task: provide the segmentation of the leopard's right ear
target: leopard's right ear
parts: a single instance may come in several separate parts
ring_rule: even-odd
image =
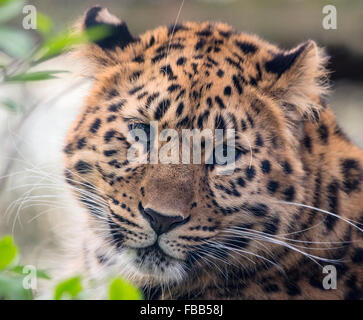
[[[110,13],[107,8],[100,6],[93,6],[86,11],[83,16],[78,22],[76,28],[81,31],[90,30],[96,27],[104,27],[106,35],[102,38],[78,47],[75,50],[76,55],[89,60],[93,67],[93,71],[94,71],[107,65],[111,65],[117,63],[114,54],[120,53],[123,49],[138,40],[132,36],[125,22]]]

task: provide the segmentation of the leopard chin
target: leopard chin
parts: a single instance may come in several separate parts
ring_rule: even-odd
[[[162,252],[162,250],[156,245],[145,248],[126,248],[121,251],[122,258],[118,259],[122,265],[121,274],[137,285],[141,287],[168,284],[176,284],[182,282],[187,276],[185,265],[183,261],[171,257]]]

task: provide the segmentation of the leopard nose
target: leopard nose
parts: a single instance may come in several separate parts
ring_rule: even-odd
[[[180,215],[174,216],[166,215],[153,210],[153,209],[149,208],[145,208],[142,212],[144,217],[148,220],[151,226],[158,236],[169,231],[177,227],[186,223],[189,219],[189,217],[185,219],[181,216]]]

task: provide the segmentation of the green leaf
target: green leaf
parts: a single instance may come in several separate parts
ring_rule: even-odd
[[[16,258],[18,251],[18,249],[13,240],[11,236],[4,236],[0,241],[0,270],[2,270],[9,266],[14,260]]]
[[[29,33],[23,31],[8,27],[0,26],[0,50],[2,50],[9,55],[18,58],[23,58],[28,55],[31,51],[34,45],[33,41]]]
[[[142,300],[142,295],[139,289],[134,286],[130,283],[120,278],[115,278],[111,283],[109,287],[109,299],[112,300]]]
[[[105,37],[110,34],[110,29],[106,26],[96,26],[82,32],[76,33],[69,31],[63,32],[52,38],[44,42],[44,44],[39,48],[35,54],[35,60],[34,65],[44,61],[52,58],[62,53],[67,50],[72,46],[81,44],[86,43],[90,41],[96,41],[101,39]]]
[[[8,98],[0,98],[0,103],[9,109],[10,111],[15,112],[19,110],[20,108],[14,101]]]
[[[24,5],[24,1],[22,0],[1,0],[0,3],[0,23],[5,22],[20,14]]]
[[[23,272],[25,266],[18,265],[8,270],[10,271],[20,275],[25,275],[27,274]],[[41,270],[36,270],[36,274],[37,278],[50,280],[51,278],[45,271]]]
[[[50,280],[51,278],[45,271],[41,270],[37,270],[37,278],[41,279]]]
[[[50,17],[46,15],[39,12],[37,14],[37,29],[40,33],[44,35],[48,35],[53,28],[53,23]]]
[[[77,299],[79,295],[82,291],[83,289],[80,276],[75,276],[77,277],[70,278],[63,281],[56,286],[54,294],[54,300],[71,299]]]
[[[22,73],[11,76],[6,76],[5,79],[6,82],[15,82],[34,81],[39,81],[53,79],[57,78],[55,74],[64,72],[68,72],[69,71],[55,70],[47,70],[45,71],[41,71]]]
[[[4,299],[13,300],[29,300],[33,299],[33,295],[31,290],[29,289],[24,289],[23,284],[23,278],[19,277],[14,277],[4,274],[0,274],[0,300]]]

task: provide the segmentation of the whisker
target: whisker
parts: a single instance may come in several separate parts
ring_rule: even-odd
[[[326,262],[334,263],[338,263],[340,261],[338,260],[330,259],[321,257],[307,253],[301,250],[290,244],[277,239],[272,238],[261,235],[253,234],[255,233],[249,232],[241,231],[242,236],[248,236],[252,238],[250,239],[256,239],[256,238],[260,240],[265,241],[283,246],[293,250],[307,257],[319,265],[321,265],[314,259]]]
[[[260,255],[256,253],[246,250],[241,249],[237,247],[234,247],[228,246],[220,242],[213,240],[214,241],[207,240],[211,245],[225,248],[226,249],[241,255],[242,256],[244,256],[240,253],[243,253],[254,256],[257,258],[261,259],[264,261],[268,262],[273,265],[277,268],[281,270],[283,273],[283,269],[276,263],[267,258]]]
[[[169,53],[170,51],[171,43],[173,39],[175,33],[175,29],[179,18],[184,4],[184,1],[186,0],[182,0],[180,7],[179,7],[178,11],[173,27],[169,40],[168,45],[165,61],[167,66],[168,63]]]
[[[254,232],[258,234],[264,235],[269,237],[281,239],[286,240],[293,242],[305,243],[314,244],[336,244],[347,243],[351,243],[351,241],[310,241],[294,239],[282,237],[283,236],[269,234],[264,232],[252,229],[245,228],[236,226],[237,227],[232,227],[229,229],[240,230],[250,232]]]
[[[307,208],[313,210],[330,215],[334,217],[343,221],[344,221],[360,231],[361,232],[363,232],[363,229],[362,229],[357,226],[358,222],[347,218],[342,217],[334,213],[308,205],[293,202],[281,201],[277,201],[277,203],[290,205]]]
[[[345,246],[339,246],[321,247],[311,247],[299,245],[294,245],[295,248],[307,249],[312,250],[323,250],[321,251],[328,250],[333,250],[342,248]],[[236,237],[240,237],[241,236],[239,232],[228,232]],[[327,241],[326,244],[329,244]]]

